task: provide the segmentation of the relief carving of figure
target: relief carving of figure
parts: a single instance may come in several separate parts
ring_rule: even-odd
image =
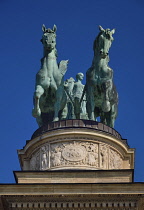
[[[108,158],[108,150],[106,146],[104,145],[100,147],[100,167],[104,168],[105,170],[107,168]]]
[[[110,161],[110,164],[109,162],[110,166],[108,166],[112,169],[118,169],[122,168],[122,160],[119,154],[116,152],[112,150],[111,149],[109,155],[110,159],[109,157]]]
[[[46,148],[46,146],[43,146],[41,149],[41,166],[42,170],[43,170],[47,169],[48,165],[48,152]]]
[[[98,156],[98,144],[90,143],[86,143],[85,145],[87,152],[86,163],[92,166],[94,166],[98,167],[98,161],[99,163]]]
[[[61,148],[57,147],[54,149],[55,150],[51,152],[51,160],[52,166],[57,166],[61,165]]]
[[[88,164],[92,166],[98,166],[98,153],[90,152],[88,154]]]

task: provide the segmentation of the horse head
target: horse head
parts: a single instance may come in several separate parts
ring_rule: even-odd
[[[96,38],[94,42],[94,46],[93,47],[95,54],[97,53],[99,55],[103,58],[106,58],[108,56],[110,47],[111,47],[112,41],[115,39],[111,36],[115,33],[115,29],[112,30],[108,29],[103,29],[102,26],[99,26],[100,32]]]
[[[48,28],[47,30],[45,26],[44,23],[42,27],[43,35],[41,41],[43,45],[45,50],[50,51],[54,49],[55,49],[56,43],[56,32],[57,28],[55,24],[53,27],[53,29]]]

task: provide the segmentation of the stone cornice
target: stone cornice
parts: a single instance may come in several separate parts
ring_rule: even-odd
[[[88,194],[92,195],[97,194],[131,194],[135,195],[142,194],[144,195],[144,185],[143,181],[142,183],[136,182],[138,183],[103,183],[91,184],[87,183],[81,184],[77,183],[67,184],[68,183],[62,184],[13,184],[1,184],[0,187],[0,195],[50,195],[57,195],[66,194],[73,195],[78,194],[76,195],[83,194]]]

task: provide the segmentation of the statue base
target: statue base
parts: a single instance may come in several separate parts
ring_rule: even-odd
[[[36,130],[32,136],[31,140],[27,141],[25,147],[18,152],[20,163],[22,170],[42,171],[65,170],[110,170],[117,169],[115,170],[130,169],[134,169],[134,149],[129,148],[126,140],[122,139],[119,133],[112,128],[100,123],[94,121],[86,120],[64,120],[62,121],[54,122],[47,124]]]
[[[144,201],[143,197],[144,187],[144,183],[135,183],[133,179],[134,159],[134,149],[129,148],[126,140],[122,139],[119,133],[113,129],[101,123],[87,120],[64,120],[47,124],[38,129],[32,136],[31,140],[27,141],[25,147],[17,152],[18,153],[22,171],[15,171],[14,173],[17,184],[9,185],[1,185],[0,190],[2,194],[1,204],[6,204],[14,209],[30,209],[28,208],[39,209],[92,209],[144,209]]]

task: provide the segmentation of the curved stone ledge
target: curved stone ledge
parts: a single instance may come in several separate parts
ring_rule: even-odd
[[[54,122],[44,126],[38,129],[33,135],[31,140],[27,141],[25,147],[17,152],[18,153],[22,170],[43,170],[41,171],[50,170],[102,170],[125,169],[133,169],[134,165],[134,149],[130,149],[125,142],[117,132],[113,129],[100,123],[92,121],[84,120],[63,120],[65,121]]]
[[[93,129],[108,133],[109,134],[116,137],[117,138],[123,141],[123,143],[127,145],[128,147],[127,141],[124,139],[122,139],[121,135],[114,129],[101,123],[95,121],[89,120],[78,120],[74,119],[72,120],[64,120],[60,121],[52,122],[41,127],[34,132],[31,138],[32,139],[33,139],[45,133],[46,132],[51,131],[57,129],[75,128],[84,128]]]

